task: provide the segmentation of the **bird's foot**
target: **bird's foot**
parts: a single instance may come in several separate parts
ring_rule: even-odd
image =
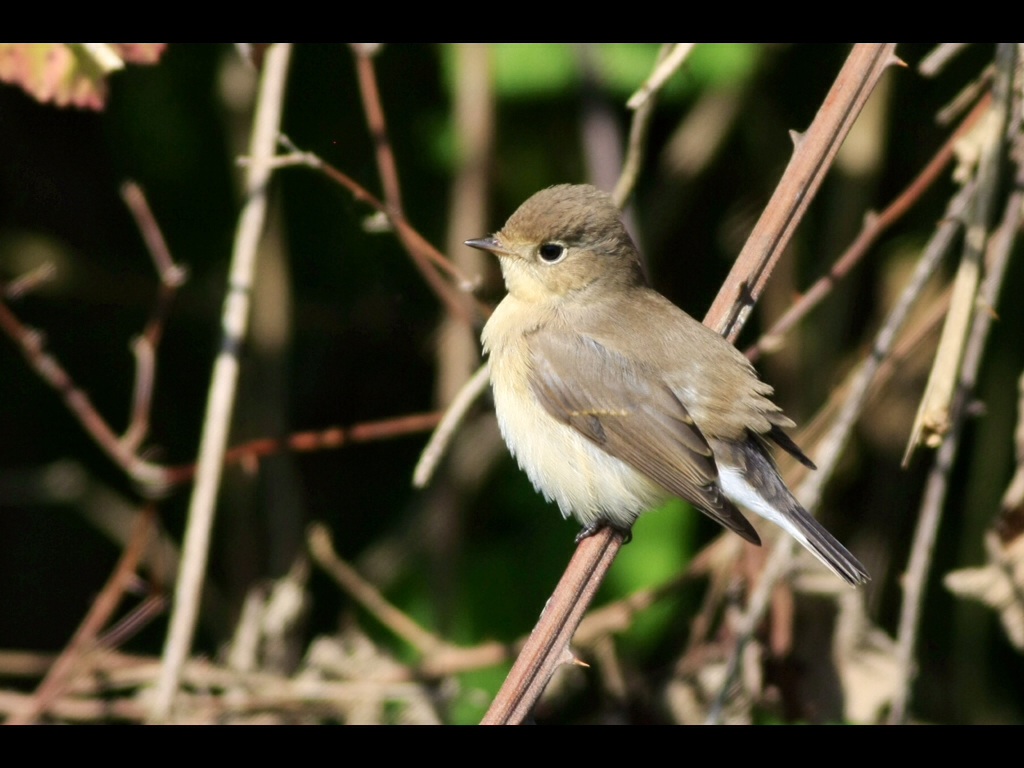
[[[578,544],[583,540],[595,534],[601,529],[607,527],[611,528],[618,532],[622,537],[622,541],[623,545],[628,544],[632,539],[632,535],[631,528],[624,528],[610,524],[604,521],[595,521],[587,524],[580,531],[575,538],[575,542]]]

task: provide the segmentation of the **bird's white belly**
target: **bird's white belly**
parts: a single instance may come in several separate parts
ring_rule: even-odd
[[[500,430],[507,445],[536,488],[550,501],[556,501],[564,517],[574,516],[584,526],[597,521],[606,521],[627,529],[639,514],[659,504],[671,494],[622,461],[608,454],[570,427],[554,419],[538,401],[528,384],[525,370],[512,372],[500,368],[507,361],[491,353],[492,387]]]

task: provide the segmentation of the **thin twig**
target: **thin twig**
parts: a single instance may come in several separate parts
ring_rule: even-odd
[[[903,216],[935,181],[953,158],[956,144],[963,135],[972,128],[989,107],[991,98],[984,98],[970,113],[916,178],[880,214],[866,216],[863,228],[848,248],[836,261],[825,276],[820,278],[787,309],[745,354],[755,363],[763,353],[779,345],[783,336],[827,297],[838,281],[846,277],[884,232]]]
[[[430,287],[452,315],[475,327],[478,317],[486,317],[490,310],[472,297],[467,298],[465,292],[471,291],[477,282],[467,278],[414,228],[400,212],[395,211],[346,174],[327,163],[314,153],[300,150],[282,133],[278,139],[284,147],[290,151],[289,155],[277,158],[274,162],[277,167],[306,166],[319,171],[348,190],[356,200],[366,203],[386,216],[415,265]],[[435,265],[449,274],[458,282],[460,293],[455,291],[436,273]]]
[[[151,534],[155,511],[151,503],[136,517],[129,542],[102,590],[93,602],[87,614],[72,638],[50,668],[23,710],[14,712],[4,724],[11,725],[31,724],[44,714],[51,703],[61,695],[84,653],[95,644],[98,634],[108,622],[120,603],[133,578],[144,553]]]
[[[335,449],[354,444],[391,439],[430,430],[437,426],[442,418],[441,412],[419,413],[360,423],[347,427],[337,426],[319,430],[293,433],[283,438],[259,438],[232,446],[224,452],[224,465],[243,463],[287,451],[300,453]],[[165,467],[165,482],[172,486],[190,481],[196,474],[196,464]]]
[[[925,77],[933,77],[937,75],[951,59],[967,47],[967,43],[946,43],[939,44],[927,55],[918,63],[918,70],[921,75]]]
[[[222,350],[215,361],[199,453],[196,481],[191,499],[174,605],[164,650],[163,665],[153,701],[152,719],[161,723],[169,718],[182,669],[191,647],[206,568],[210,535],[235,397],[239,365],[238,354],[247,332],[250,310],[250,294],[255,268],[257,248],[262,234],[267,204],[267,187],[272,171],[264,161],[273,156],[279,132],[291,46],[286,44],[275,44],[268,50],[261,74],[249,154],[252,161],[247,170],[245,184],[246,201],[239,218],[222,318]]]
[[[139,229],[156,268],[160,283],[157,299],[146,327],[141,335],[134,339],[131,346],[136,359],[136,371],[129,424],[121,438],[122,444],[130,451],[137,452],[149,431],[149,417],[156,374],[157,351],[173,299],[187,278],[187,270],[175,263],[156,219],[140,186],[130,180],[121,186],[121,194]]]
[[[387,600],[376,587],[367,581],[350,565],[337,555],[328,529],[319,522],[308,527],[307,544],[313,560],[336,581],[339,586],[388,629],[415,649],[423,657],[409,672],[409,679],[423,678],[438,679],[461,672],[489,667],[506,662],[521,643],[509,645],[493,642],[486,642],[472,647],[464,648],[453,645],[423,627]]]
[[[146,597],[127,614],[106,630],[99,639],[99,644],[106,648],[115,648],[121,646],[147,626],[158,616],[165,612],[167,604],[167,598],[165,594],[155,593]]]
[[[677,63],[666,70],[662,79],[655,81],[653,73],[646,83],[651,86],[633,109],[634,113],[631,125],[626,154],[620,175],[611,196],[617,207],[623,208],[634,188],[642,165],[644,149],[650,123],[656,104],[656,95],[668,77],[685,59],[689,52],[683,44],[677,44],[673,47],[667,44],[662,46],[655,65],[655,73],[672,58],[678,59]],[[632,97],[637,98],[640,92]]]
[[[86,431],[107,455],[146,492],[159,493],[164,487],[163,472],[160,467],[144,460],[122,443],[107,422],[100,414],[89,397],[74,381],[57,359],[46,350],[45,340],[42,334],[23,325],[0,297],[0,329],[17,344],[30,367],[48,384],[59,393],[65,404]]]
[[[326,572],[352,597],[395,634],[403,639],[422,654],[428,654],[436,649],[446,646],[446,642],[421,626],[392,604],[371,584],[361,577],[355,569],[339,557],[335,552],[329,531],[323,524],[312,524],[308,530],[307,539],[308,548],[315,562]]]
[[[489,386],[489,365],[485,362],[460,389],[442,417],[423,450],[413,473],[413,485],[417,488],[424,488],[429,484],[438,464],[445,454],[449,443],[471,407]]]
[[[66,405],[85,430],[107,454],[118,465],[149,494],[161,494],[166,488],[162,468],[139,458],[137,451],[148,430],[152,386],[155,376],[156,353],[170,301],[185,278],[186,271],[174,264],[154,218],[139,187],[129,182],[122,186],[122,195],[142,234],[155,264],[161,284],[156,306],[144,332],[132,344],[136,359],[136,375],[130,423],[123,436],[118,437],[84,391],[80,389],[58,360],[46,351],[42,335],[25,327],[11,311],[0,301],[0,326],[20,347],[31,367],[49,384],[60,393]],[[20,282],[33,284],[47,275],[45,269],[40,275]]]
[[[989,63],[978,76],[966,84],[956,95],[937,111],[935,120],[938,125],[943,126],[948,125],[960,115],[964,113],[970,106],[983,98],[990,98],[992,82],[995,74],[994,64]]]
[[[281,134],[278,142],[287,150],[287,154],[279,155],[272,160],[272,164],[277,168],[305,166],[324,174],[350,192],[355,200],[368,205],[388,219],[392,226],[398,229],[404,226],[410,230],[407,236],[416,241],[424,256],[444,272],[457,281],[460,291],[470,291],[474,289],[476,282],[460,272],[457,267],[404,220],[392,220],[386,204],[345,173],[334,167],[312,152],[302,150],[295,145],[287,135]],[[238,163],[243,166],[248,164],[247,158],[241,158]]]
[[[693,43],[677,43],[671,45],[670,49],[659,54],[659,60],[654,70],[648,78],[642,85],[627,101],[627,107],[632,110],[637,110],[647,102],[655,93],[659,91],[671,76],[680,68],[695,46]]]
[[[574,641],[582,646],[593,645],[597,640],[613,633],[621,633],[630,628],[636,616],[656,604],[667,596],[676,593],[686,584],[692,581],[698,572],[698,560],[694,557],[681,572],[675,574],[665,582],[650,587],[639,589],[621,599],[611,602],[589,611],[579,625],[574,636]]]
[[[150,207],[142,189],[136,182],[130,180],[123,183],[121,187],[121,195],[143,238],[162,284],[177,288],[183,285],[187,276],[186,270],[175,262],[157,221]]]
[[[5,284],[0,283],[2,297],[12,301],[17,300],[38,288],[42,284],[52,279],[56,274],[56,267],[50,262],[46,262]]]
[[[355,57],[358,83],[366,117],[367,124],[374,147],[377,164],[387,206],[399,217],[404,218],[398,172],[387,129],[373,62],[374,57],[379,50],[376,45],[352,44],[350,47]]]

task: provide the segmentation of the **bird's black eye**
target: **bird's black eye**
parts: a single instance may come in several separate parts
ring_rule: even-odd
[[[565,253],[565,247],[556,243],[544,243],[539,248],[539,254],[541,259],[548,263],[554,263],[560,260]]]

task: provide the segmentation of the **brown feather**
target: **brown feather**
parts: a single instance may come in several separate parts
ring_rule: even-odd
[[[651,386],[649,378],[638,375],[627,358],[608,351],[592,339],[576,334],[541,332],[531,335],[533,374],[530,384],[539,401],[554,418],[572,427],[611,455],[617,457],[656,482],[672,494],[686,500],[714,519],[753,543],[759,544],[760,540],[755,530],[734,505],[725,498],[717,483],[718,474],[711,448],[676,395],[666,386]]]

